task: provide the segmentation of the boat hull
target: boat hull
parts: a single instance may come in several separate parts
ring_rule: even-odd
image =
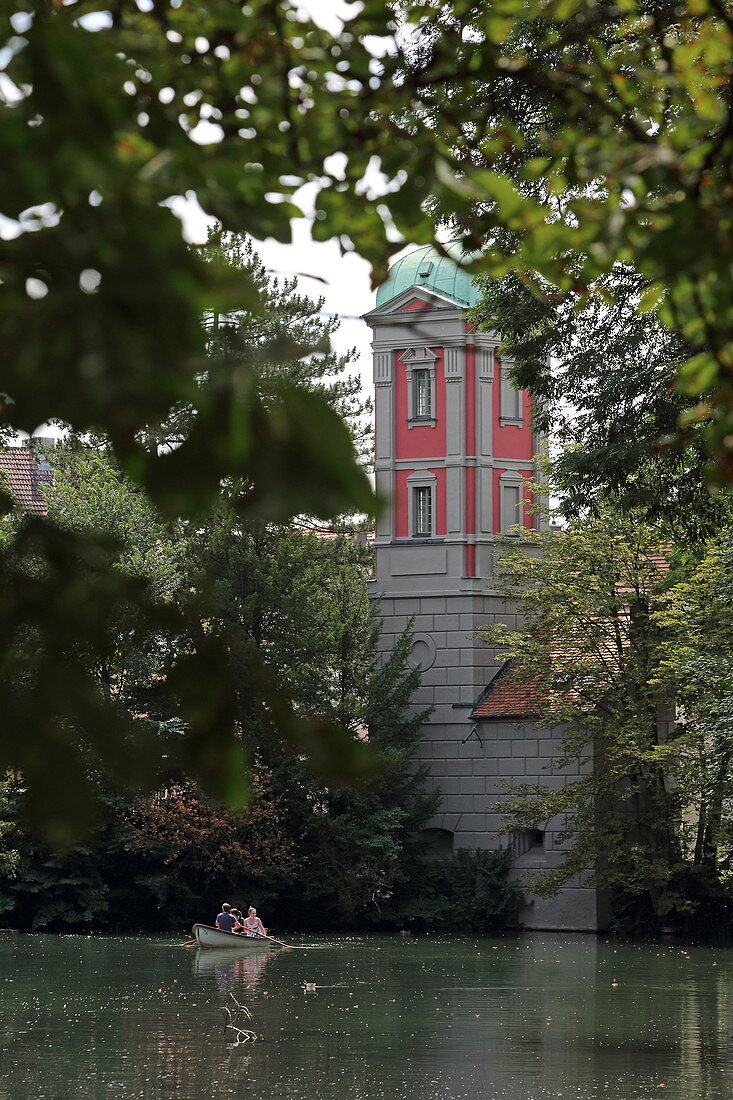
[[[219,949],[226,948],[239,951],[260,951],[269,949],[272,941],[262,938],[224,931],[212,926],[196,923],[192,929],[192,934],[199,946]]]

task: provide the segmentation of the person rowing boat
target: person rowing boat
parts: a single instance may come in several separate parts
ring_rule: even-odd
[[[237,924],[237,918],[233,915],[230,904],[226,902],[222,904],[222,910],[216,918],[216,928],[222,931],[233,932]]]
[[[255,907],[249,907],[248,911],[248,915],[239,926],[246,935],[253,936],[267,936],[267,930],[263,925],[258,915]]]

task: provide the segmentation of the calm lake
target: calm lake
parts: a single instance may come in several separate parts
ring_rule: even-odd
[[[0,1100],[199,1100],[228,1097],[369,1100],[408,1098],[452,1100],[570,1100],[574,1098],[696,1100],[727,1100],[733,1093],[733,948],[674,944],[626,944],[583,936],[535,934],[499,939],[400,937],[298,937],[302,949],[249,954],[177,948],[170,939],[33,936],[0,936]],[[233,1031],[224,1032],[222,1004],[233,1008],[235,1022],[257,1034],[256,1042],[232,1046]],[[249,1022],[233,1003],[232,996],[252,1013]]]

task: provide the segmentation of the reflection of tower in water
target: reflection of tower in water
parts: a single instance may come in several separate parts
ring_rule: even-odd
[[[730,1020],[733,1012],[733,990],[730,986],[726,969],[711,961],[714,956],[713,949],[698,946],[696,953],[697,966],[689,967],[689,974],[685,973],[686,965],[690,960],[687,951],[681,950],[678,958],[683,974],[680,984],[679,1011],[680,1045],[679,1049],[680,1077],[687,1085],[691,1096],[709,1097],[729,1095],[730,1087],[728,1077],[731,1054]]]

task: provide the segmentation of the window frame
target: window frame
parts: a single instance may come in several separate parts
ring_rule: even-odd
[[[430,484],[414,484],[410,486],[411,492],[411,538],[429,538],[433,537],[435,517],[434,498],[434,487]],[[418,518],[422,509],[417,501],[421,498],[427,500],[427,526],[419,527]]]
[[[401,357],[406,373],[407,399],[407,424],[410,429],[417,427],[436,427],[436,372],[435,365],[439,355],[429,346],[414,346],[408,348]],[[416,375],[423,371],[427,377],[427,393],[430,412],[424,414],[418,414],[418,400]]]
[[[438,498],[438,481],[434,472],[428,468],[423,467],[412,471],[408,476],[406,482],[408,521],[407,538],[418,540],[436,539],[436,533]],[[415,489],[424,489],[429,491],[430,530],[418,532],[417,517],[417,499]]]
[[[413,402],[412,413],[412,419],[418,421],[433,420],[433,377],[430,368],[421,366],[412,369],[412,398]],[[421,400],[424,396],[425,409],[421,411]]]
[[[524,507],[525,501],[523,489],[524,477],[520,474],[513,471],[504,471],[499,480],[500,508],[500,530],[502,534],[511,533],[510,528],[519,525],[524,527]],[[516,492],[516,502],[508,500],[510,491],[513,496]]]
[[[501,359],[500,366],[500,425],[520,426],[524,423],[523,410],[523,390],[516,388],[512,383],[507,372],[512,363]]]

